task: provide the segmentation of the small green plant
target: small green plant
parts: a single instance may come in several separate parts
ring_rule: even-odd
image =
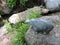
[[[30,25],[22,23],[14,24],[16,25],[11,24],[7,21],[6,20],[5,26],[8,30],[8,33],[11,33],[15,31],[16,33],[16,38],[15,36],[12,40],[12,44],[15,45],[27,45],[27,44],[24,39],[25,34],[28,29]]]
[[[7,6],[10,8],[14,8],[12,7],[16,6],[16,0],[7,0]],[[20,2],[20,4],[24,6],[25,4],[28,0],[19,0]]]
[[[20,4],[24,6],[25,4],[28,0],[20,0]]]
[[[10,8],[14,8],[12,7],[16,6],[16,0],[7,0],[7,6]]]
[[[21,23],[17,30],[15,31],[17,31],[17,35],[13,40],[13,45],[26,45],[28,43],[25,43],[24,38],[25,34],[29,27],[29,25],[22,23]],[[19,25],[14,25],[17,27]],[[13,27],[14,27],[14,26],[13,25]]]

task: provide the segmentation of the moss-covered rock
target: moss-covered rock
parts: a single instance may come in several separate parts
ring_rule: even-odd
[[[41,16],[41,8],[39,7],[34,7],[32,8],[31,8],[25,11],[15,14],[14,14],[9,18],[9,22],[15,24],[17,23],[25,20],[28,19],[36,18]]]

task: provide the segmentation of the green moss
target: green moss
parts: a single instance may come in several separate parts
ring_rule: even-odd
[[[41,11],[40,13],[41,9],[38,7],[33,7],[35,8],[28,9],[27,12],[27,18],[30,19],[34,18],[41,17]]]

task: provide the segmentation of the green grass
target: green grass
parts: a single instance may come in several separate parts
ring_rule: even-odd
[[[12,25],[7,21],[6,20],[5,26],[8,30],[9,31],[7,32],[12,34],[12,32],[16,32],[16,38],[15,36],[12,40],[12,44],[15,45],[27,45],[27,44],[24,39],[25,34],[28,29],[30,25],[22,23],[19,23],[15,25],[12,24]]]
[[[14,8],[12,7],[16,6],[16,0],[7,0],[7,6],[10,8]],[[20,1],[20,5],[25,6],[25,3],[29,0],[18,0]]]
[[[29,25],[22,23],[19,25],[20,24],[16,25],[12,25],[14,26],[12,27],[17,29],[16,32],[17,30],[17,35],[13,40],[13,45],[26,45],[25,40],[24,42],[24,38],[25,34],[29,27]]]
[[[14,8],[12,7],[16,6],[16,0],[7,0],[7,6],[10,8]]]

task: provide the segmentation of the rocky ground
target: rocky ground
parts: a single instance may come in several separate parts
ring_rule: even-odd
[[[50,33],[49,35],[43,35],[39,34],[35,35],[35,32],[33,30],[29,29],[26,34],[25,37],[26,41],[30,43],[32,45],[43,45],[44,44],[45,45],[47,42],[47,45],[53,45],[51,44],[55,45],[59,45],[60,43],[59,44],[60,40],[59,42],[60,38],[60,35],[59,37],[60,33],[60,12],[56,12],[56,13],[49,14],[48,16],[42,16],[41,19],[44,19],[52,21],[55,27],[54,28]],[[4,27],[4,26],[0,28],[0,45],[11,45],[11,39],[9,34],[8,33],[7,29],[5,28]],[[18,18],[18,17],[19,16],[15,17]],[[18,14],[17,13],[17,15],[18,15]],[[44,40],[43,41],[43,39],[44,39]],[[37,42],[37,43],[36,44],[36,42]]]
[[[3,26],[4,27],[0,27],[0,45],[11,45],[11,39],[10,36],[6,33],[8,33],[7,29]]]
[[[31,45],[60,45],[60,15],[59,17],[60,13],[59,15],[53,15],[55,14],[48,16],[43,16],[39,19],[45,19],[51,21],[53,23],[54,27],[53,29],[49,34],[45,35],[38,33],[40,34],[36,34],[36,32],[30,27],[27,32],[25,36],[26,41]]]
[[[35,3],[33,4],[33,2],[32,3],[30,1],[32,1],[32,0],[30,0],[28,1],[29,3],[27,3],[27,6],[24,8],[25,7],[17,8],[18,9],[13,10],[7,7],[7,3],[6,3],[6,0],[2,0],[2,3],[0,4],[0,13],[1,15],[6,15],[6,14],[9,14],[10,15],[10,13],[12,13],[12,16],[8,19],[10,23],[16,24],[16,23],[26,20],[26,19],[29,19],[29,15],[31,15],[31,13],[35,15],[38,15],[39,14],[40,15],[41,13],[48,13],[48,14],[44,15],[45,16],[39,17],[39,19],[45,19],[50,21],[53,22],[54,28],[48,35],[43,35],[39,33],[39,34],[35,34],[35,33],[31,27],[28,29],[28,31],[26,32],[26,34],[25,34],[25,40],[26,40],[26,42],[28,42],[30,45],[60,45],[60,12],[56,12],[59,11],[60,8],[60,2],[58,3],[58,1],[60,1],[60,0],[57,0],[55,1],[55,0],[52,1],[50,0],[48,1],[48,0],[45,3],[46,4],[46,8],[43,7],[44,9],[40,8],[40,6],[37,6],[37,7],[33,7],[34,6],[34,4],[37,5],[38,4],[39,5],[38,2],[40,2],[40,1],[38,0],[38,2],[35,1],[35,0],[33,0],[33,1],[35,1],[37,4],[36,4]],[[4,26],[0,27],[0,45],[12,45],[11,38],[13,37],[13,34],[11,35],[8,34],[8,30]],[[19,12],[19,13],[17,13],[17,10],[20,11],[19,9],[21,9],[21,11],[23,11],[23,12]],[[28,9],[27,8],[29,8],[29,6],[34,8]],[[54,13],[48,13],[50,11]],[[16,14],[13,14],[13,13],[16,13]],[[24,11],[25,9],[26,11]],[[54,11],[56,11],[55,13]],[[41,2],[41,3],[43,3]],[[54,2],[52,3],[52,2]],[[49,9],[47,10],[47,9]],[[31,11],[33,11],[31,12]],[[42,12],[40,13],[40,12]],[[54,3],[54,4],[53,3]],[[51,5],[50,4],[51,4]],[[52,4],[53,4],[53,5]],[[27,7],[27,8],[26,8]],[[23,9],[24,8],[24,9]],[[25,8],[26,8],[26,9]],[[47,8],[47,9],[46,9]],[[27,9],[27,10],[26,10]],[[33,13],[32,12],[33,12]],[[7,17],[7,16],[6,16]],[[16,34],[16,33],[15,34]]]

